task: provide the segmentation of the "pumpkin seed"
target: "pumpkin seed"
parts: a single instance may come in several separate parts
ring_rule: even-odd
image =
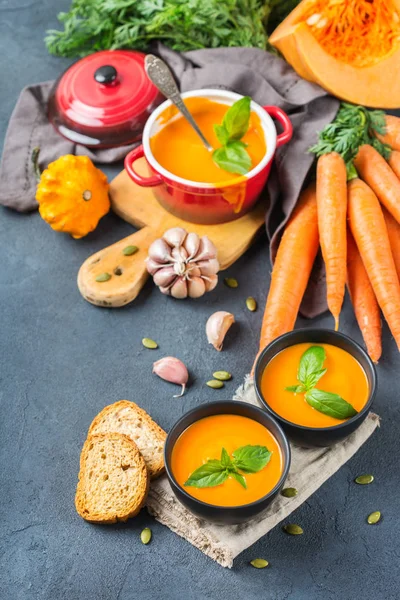
[[[224,282],[228,287],[233,288],[237,288],[238,286],[238,281],[234,278],[226,278],[225,277]]]
[[[224,383],[225,382],[214,379],[209,381],[205,384],[209,387],[215,389],[219,389],[223,387],[224,387]]]
[[[290,498],[294,497],[298,494],[298,490],[297,489],[292,487],[287,487],[289,488],[285,488],[281,491],[281,495],[285,497]]]
[[[96,282],[105,282],[111,279],[111,275],[109,273],[105,272],[100,274],[96,277]]]
[[[225,371],[217,371],[213,373],[214,380],[215,379],[221,381],[227,381],[231,379],[232,377],[232,376],[229,372]]]
[[[369,474],[366,474],[358,476],[355,480],[354,480],[356,484],[364,485],[372,483],[374,480],[374,476]]]
[[[259,558],[255,559],[253,559],[250,563],[253,567],[258,569],[262,569],[268,566],[269,564],[269,562],[267,560]]]
[[[158,343],[153,340],[149,338],[143,338],[142,341],[143,346],[149,349],[157,349],[158,347]]]
[[[291,535],[300,535],[304,533],[303,529],[298,525],[296,524],[288,524],[283,527],[283,530],[287,533]]]
[[[123,250],[123,255],[128,256],[135,254],[140,249],[136,246],[132,245],[127,245]]]
[[[368,516],[367,519],[368,524],[375,524],[379,522],[381,518],[381,512],[379,511],[375,511]]]
[[[253,312],[256,311],[257,307],[257,303],[255,299],[251,296],[246,299],[246,305],[249,311]]]
[[[146,545],[151,541],[152,536],[152,532],[150,528],[145,528],[141,533],[140,537],[143,544]]]

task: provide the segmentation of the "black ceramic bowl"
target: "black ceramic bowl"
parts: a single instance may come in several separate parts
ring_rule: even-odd
[[[326,329],[300,329],[280,336],[266,347],[258,358],[255,369],[255,386],[258,398],[268,411],[280,424],[290,439],[294,443],[303,447],[326,447],[334,444],[344,439],[358,428],[364,420],[369,412],[376,392],[377,378],[375,366],[363,348],[347,336],[341,333]],[[367,403],[357,415],[337,425],[323,428],[312,428],[295,424],[278,415],[269,405],[267,399],[263,397],[261,389],[261,379],[266,366],[276,354],[288,347],[300,343],[310,343],[314,344],[325,343],[339,347],[351,354],[362,366],[367,376],[369,387],[369,397]]]
[[[166,472],[173,491],[180,502],[195,515],[201,518],[223,524],[235,524],[247,521],[267,508],[283,487],[289,470],[291,453],[287,438],[279,425],[266,411],[247,403],[236,401],[218,401],[203,404],[189,411],[179,419],[168,434],[165,445],[164,454]],[[250,418],[265,426],[275,437],[281,449],[283,460],[283,471],[280,479],[275,487],[267,494],[255,502],[235,507],[218,506],[200,501],[189,494],[177,482],[172,472],[171,465],[171,457],[173,448],[178,438],[188,426],[203,418],[218,414],[235,414]]]

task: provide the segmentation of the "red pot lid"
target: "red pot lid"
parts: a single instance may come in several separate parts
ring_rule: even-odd
[[[144,68],[144,53],[125,50],[114,50],[97,52],[82,59],[71,66],[57,81],[49,100],[48,114],[52,123],[63,136],[76,142],[91,146],[105,147],[126,144],[137,140],[150,113],[163,99],[158,90],[147,77]]]

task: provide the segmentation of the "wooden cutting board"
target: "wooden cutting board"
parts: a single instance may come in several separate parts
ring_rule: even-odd
[[[249,248],[257,233],[264,223],[267,199],[260,200],[251,212],[235,221],[217,225],[199,225],[186,222],[172,215],[162,208],[154,196],[152,189],[140,187],[131,180],[124,170],[110,183],[110,194],[112,209],[116,214],[139,230],[118,242],[90,256],[82,265],[78,274],[78,287],[83,297],[88,301],[98,306],[115,307],[123,306],[135,299],[143,286],[148,276],[144,261],[147,256],[149,246],[169,228],[179,226],[190,232],[196,232],[199,236],[207,235],[217,247],[221,270],[228,268]],[[134,166],[143,174],[148,174],[148,168],[145,159],[140,159]],[[129,245],[137,246],[140,250],[131,256],[123,255],[123,249]],[[108,281],[97,282],[96,277],[106,272],[112,276]]]

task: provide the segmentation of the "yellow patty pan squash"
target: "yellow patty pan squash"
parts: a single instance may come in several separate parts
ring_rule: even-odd
[[[110,203],[108,195],[108,184],[106,175],[94,166],[91,160],[85,156],[64,155],[50,164],[42,173],[37,187],[36,198],[39,204],[39,212],[41,216],[54,230],[69,233],[74,238],[82,238],[97,227],[99,220],[110,210]]]

